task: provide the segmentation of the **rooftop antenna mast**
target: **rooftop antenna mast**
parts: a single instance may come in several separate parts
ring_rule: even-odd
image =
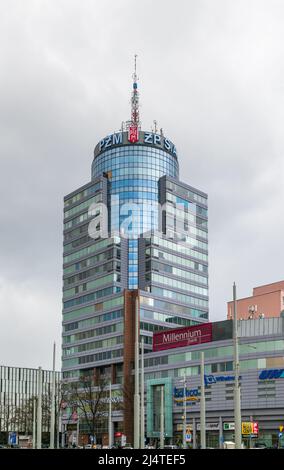
[[[131,120],[127,122],[128,134],[128,140],[133,143],[137,142],[139,139],[139,132],[141,125],[139,118],[139,95],[137,81],[138,83],[138,78],[136,68],[137,64],[137,54],[135,54],[134,59],[134,64],[133,83],[133,87],[131,99]]]
[[[137,54],[135,54],[134,59],[134,63],[133,84],[133,88],[131,100],[131,122],[132,126],[140,128],[139,113],[139,95],[137,81],[138,83],[138,78],[136,68],[137,70]]]

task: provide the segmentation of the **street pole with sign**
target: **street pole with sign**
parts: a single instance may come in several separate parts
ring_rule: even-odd
[[[233,287],[234,314],[234,372],[235,376],[234,399],[234,407],[235,429],[235,449],[241,449],[242,441],[241,418],[241,405],[240,394],[239,371],[240,367],[239,362],[239,356],[238,333],[237,306],[236,293],[236,285],[234,282]]]

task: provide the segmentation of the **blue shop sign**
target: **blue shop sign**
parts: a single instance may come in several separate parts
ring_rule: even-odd
[[[200,392],[198,388],[194,389],[190,389],[186,388],[186,397],[191,397],[195,396],[196,397],[200,395]],[[184,388],[180,388],[174,387],[174,391],[173,394],[175,398],[183,398],[184,396]]]
[[[220,376],[208,375],[204,375],[205,386],[206,386],[219,382],[229,381],[233,381],[235,380],[235,376],[223,376],[225,375]],[[241,376],[239,376],[239,379],[241,379]]]
[[[264,370],[260,372],[259,378],[260,380],[264,380],[275,379],[284,378],[284,369],[271,369],[269,370]]]
[[[194,389],[190,389],[186,388],[185,393],[185,399],[184,396],[184,388],[180,388],[174,387],[173,393],[174,401],[177,406],[183,406],[186,401],[186,405],[190,405],[195,402],[199,400],[200,396],[200,392],[198,388]]]

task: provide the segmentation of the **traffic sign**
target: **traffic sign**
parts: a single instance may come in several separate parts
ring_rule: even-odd
[[[284,426],[282,425],[279,426],[279,431],[282,432],[283,432]]]
[[[17,443],[17,433],[15,432],[10,432],[9,435],[9,444],[12,445],[16,445]]]

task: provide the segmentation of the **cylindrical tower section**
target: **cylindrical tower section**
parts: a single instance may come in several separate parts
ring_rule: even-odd
[[[129,133],[121,132],[110,135],[100,141],[94,150],[94,159],[92,165],[92,179],[107,173],[109,182],[109,199],[108,208],[111,214],[110,227],[110,232],[119,232],[129,240],[128,244],[129,250],[128,256],[129,260],[129,279],[128,288],[133,289],[138,288],[138,239],[140,235],[158,227],[158,180],[165,175],[179,179],[179,168],[176,149],[173,143],[164,136],[148,132],[140,131],[137,142],[128,141]]]

